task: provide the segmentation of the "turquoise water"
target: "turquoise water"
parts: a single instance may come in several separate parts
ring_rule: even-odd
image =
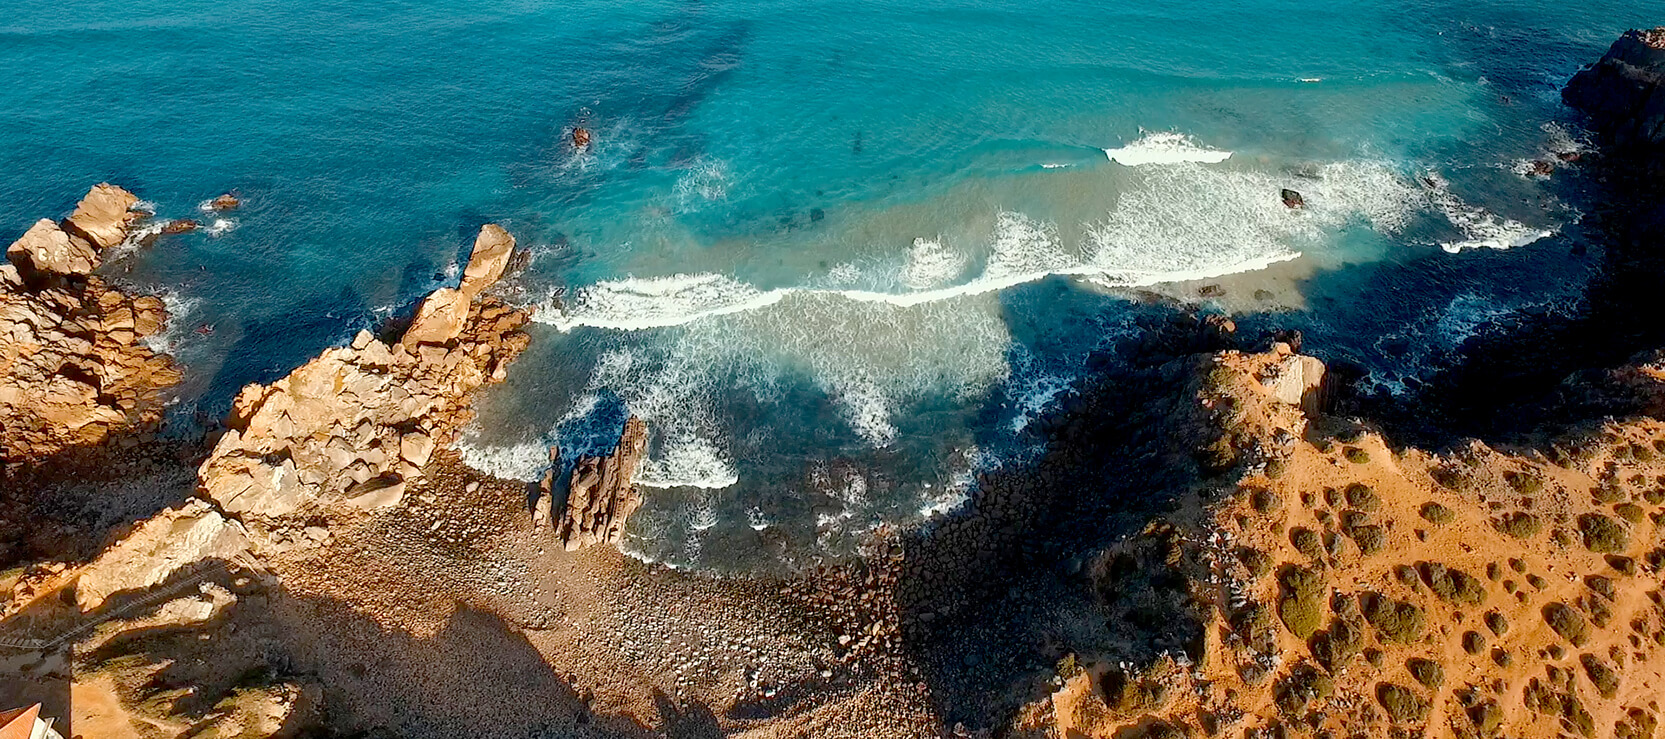
[[[660,487],[633,526],[632,552],[679,565],[741,566],[841,552],[878,524],[906,524],[956,504],[975,470],[1023,457],[1026,420],[1063,396],[1095,347],[1110,350],[1133,330],[1132,290],[1150,288],[1196,300],[1197,276],[1227,287],[1212,308],[1307,331],[1313,352],[1360,362],[1383,393],[1399,390],[1426,356],[1521,308],[1565,302],[1587,276],[1576,213],[1547,182],[1518,173],[1521,162],[1576,148],[1579,135],[1556,99],[1558,86],[1626,27],[1654,22],[1639,3],[1177,2],[1160,8],[1080,3],[509,2],[492,6],[437,0],[391,3],[13,2],[0,18],[0,241],[16,237],[36,218],[64,214],[90,183],[107,179],[135,190],[165,218],[195,217],[216,227],[124,255],[108,271],[144,289],[168,291],[178,317],[167,344],[190,370],[175,416],[220,415],[242,383],[269,380],[447,282],[480,223],[503,222],[535,256],[509,295],[537,310],[536,343],[505,386],[487,395],[469,458],[501,474],[534,477],[548,441],[572,454],[601,447],[627,410],[647,418],[655,432],[645,479]],[[229,216],[204,215],[196,204],[232,189],[248,204]],[[1302,191],[1311,207],[1292,213],[1276,197],[1282,186]],[[595,132],[589,151],[573,151],[569,131],[580,124]]]

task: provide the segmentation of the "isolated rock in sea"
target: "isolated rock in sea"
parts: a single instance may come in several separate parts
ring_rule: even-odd
[[[574,468],[565,501],[554,533],[568,551],[597,544],[615,544],[620,540],[626,520],[641,506],[642,498],[633,481],[646,447],[646,426],[639,418],[631,417],[626,423],[615,451],[607,457],[580,457]]]
[[[240,207],[242,203],[239,198],[229,193],[214,198],[209,204],[209,208],[216,211],[223,211],[236,209]]]
[[[506,366],[530,343],[522,329],[530,317],[493,298],[474,299],[457,289],[443,288],[428,297],[403,340],[389,345],[362,331],[348,347],[332,349],[269,386],[246,386],[235,400],[225,434],[199,470],[200,491],[235,517],[281,517],[316,503],[370,509],[396,506],[437,450],[453,441],[458,429],[472,418],[470,394],[485,384],[503,379]]]
[[[578,127],[572,131],[572,141],[575,149],[584,149],[591,143],[591,134],[586,128]]]
[[[1285,206],[1291,209],[1301,209],[1305,208],[1305,203],[1304,198],[1299,192],[1286,188],[1281,190],[1280,195],[1282,201]]]
[[[201,228],[201,224],[197,221],[190,219],[178,219],[166,223],[160,228],[160,233],[164,235],[174,235],[193,232]]]
[[[1596,64],[1577,73],[1563,90],[1563,98],[1567,104],[1588,114],[1594,127],[1617,144],[1665,146],[1665,26],[1649,30],[1630,30],[1625,33]]]
[[[474,245],[470,260],[458,289],[472,298],[501,278],[509,264],[514,253],[515,240],[506,230],[495,224],[486,224],[481,230]]]
[[[87,275],[98,263],[97,246],[49,221],[40,221],[7,251],[12,264],[0,268],[0,461],[19,461],[49,456],[70,447],[98,445],[113,432],[152,424],[161,418],[161,392],[182,379],[170,359],[151,350],[140,341],[161,331],[167,318],[162,302],[155,297],[131,297],[108,287],[101,279]],[[125,237],[127,220],[119,217],[101,226],[97,215],[133,197],[118,188],[100,184],[76,211],[90,229],[117,243]]]
[[[76,603],[84,613],[98,608],[113,594],[123,591],[142,591],[164,583],[181,571],[196,565],[209,566],[209,560],[231,562],[249,551],[249,540],[241,525],[224,517],[204,501],[195,498],[146,520],[131,533],[106,549],[80,572],[75,589]]]
[[[86,197],[82,199],[73,213],[62,225],[65,229],[90,241],[102,250],[118,246],[126,237],[132,223],[143,215],[131,210],[139,202],[136,196],[122,188],[103,182],[93,188]]]

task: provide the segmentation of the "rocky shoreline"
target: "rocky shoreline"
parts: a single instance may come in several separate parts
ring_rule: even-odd
[[[792,575],[728,579],[640,564],[612,547],[641,497],[630,481],[646,439],[640,421],[627,421],[616,450],[531,486],[470,470],[449,446],[472,417],[471,400],[528,347],[527,314],[491,292],[514,262],[515,238],[496,224],[482,227],[458,284],[427,295],[408,324],[360,334],[272,383],[242,390],[221,430],[200,441],[156,437],[164,393],[180,373],[144,344],[167,320],[159,300],[122,294],[95,275],[103,254],[134,235],[137,197],[99,184],[64,222],[40,221],[14,244],[0,276],[0,394],[0,478],[9,507],[0,516],[0,691],[41,701],[82,737],[475,736],[706,737],[1654,736],[1665,671],[1665,362],[1633,347],[1665,337],[1600,318],[1657,292],[1657,214],[1647,204],[1665,94],[1665,30],[1628,33],[1566,92],[1610,146],[1596,162],[1618,200],[1605,276],[1576,327],[1596,350],[1577,361],[1604,368],[1561,384],[1569,365],[1552,363],[1507,389],[1534,388],[1534,436],[1455,440],[1418,449],[1424,425],[1464,425],[1444,411],[1495,412],[1501,391],[1464,407],[1453,399],[1491,360],[1477,360],[1404,415],[1374,417],[1347,391],[1347,375],[1303,354],[1299,335],[1246,335],[1229,320],[1159,301],[1140,307],[1140,330],[1064,406],[1039,424],[1047,449],[1033,465],[984,476],[967,507],[917,530],[880,533],[854,561]]]

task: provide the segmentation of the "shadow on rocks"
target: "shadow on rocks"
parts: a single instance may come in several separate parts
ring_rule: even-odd
[[[723,735],[709,706],[677,702],[660,694],[654,699],[664,726],[655,730],[630,717],[591,711],[591,696],[549,665],[527,638],[495,613],[468,607],[456,609],[436,632],[426,635],[381,624],[344,601],[299,595],[265,585],[259,575],[230,572],[213,582],[236,598],[207,621],[133,629],[78,657],[78,675],[103,674],[113,679],[125,704],[158,720],[198,722],[211,720],[235,700],[275,686],[302,686],[316,694],[316,706],[291,718],[283,736],[393,738],[488,736],[531,739],[579,737],[711,737]],[[111,598],[111,607],[157,589]]]
[[[1159,306],[1141,306],[1141,329],[1111,357],[1094,357],[1092,378],[1061,409],[1039,422],[1047,446],[1035,464],[984,475],[972,501],[950,518],[908,538],[896,592],[903,638],[945,723],[984,727],[997,724],[1038,693],[1058,660],[1071,653],[1109,660],[1148,660],[1165,650],[1184,651],[1198,641],[1202,623],[1185,598],[1154,597],[1162,583],[1141,582],[1138,596],[1124,604],[1095,592],[1102,551],[1114,542],[1139,532],[1173,508],[1177,498],[1209,474],[1194,454],[1214,433],[1196,402],[1207,354],[1236,344],[1227,322]]]

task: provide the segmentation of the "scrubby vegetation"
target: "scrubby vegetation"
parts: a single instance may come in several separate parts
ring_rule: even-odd
[[[1560,602],[1556,602],[1544,606],[1543,617],[1552,630],[1576,647],[1582,647],[1588,642],[1589,634],[1588,624],[1576,610]]]
[[[1607,516],[1596,513],[1588,513],[1579,517],[1579,525],[1586,548],[1593,552],[1606,553],[1614,553],[1622,551],[1628,547],[1628,535],[1622,526]]]
[[[1414,679],[1425,687],[1431,690],[1436,690],[1443,682],[1444,675],[1443,668],[1438,662],[1421,658],[1413,658],[1407,661],[1407,670]]]
[[[1283,592],[1279,605],[1280,618],[1291,633],[1304,640],[1310,637],[1318,630],[1324,614],[1323,591],[1324,586],[1323,579],[1312,571],[1304,568],[1289,566],[1280,575]]]
[[[1485,603],[1486,591],[1481,581],[1465,572],[1437,563],[1422,562],[1417,565],[1423,579],[1434,593],[1443,600],[1454,604],[1475,606]]]
[[[1530,539],[1542,531],[1542,524],[1539,518],[1526,512],[1514,512],[1494,521],[1494,527],[1501,532],[1517,539]]]
[[[1446,525],[1455,520],[1455,514],[1448,508],[1436,502],[1427,502],[1420,508],[1420,515],[1426,520],[1436,525]]]
[[[1348,461],[1357,464],[1367,464],[1370,460],[1370,455],[1364,449],[1349,446],[1344,449],[1343,454]]]
[[[1580,657],[1580,662],[1588,678],[1592,685],[1602,697],[1610,699],[1616,697],[1619,685],[1619,674],[1606,663],[1594,655],[1590,654],[1585,654]]]
[[[1410,603],[1398,601],[1380,594],[1367,592],[1361,595],[1360,601],[1364,617],[1378,632],[1383,641],[1403,644],[1414,643],[1422,637],[1425,620],[1425,615],[1422,609]]]
[[[1377,700],[1394,723],[1407,724],[1420,722],[1426,718],[1429,708],[1429,702],[1418,695],[1411,689],[1391,683],[1379,683],[1377,690]]]
[[[1361,484],[1352,484],[1345,489],[1344,496],[1349,506],[1367,512],[1374,512],[1380,509],[1381,499],[1371,487]]]

